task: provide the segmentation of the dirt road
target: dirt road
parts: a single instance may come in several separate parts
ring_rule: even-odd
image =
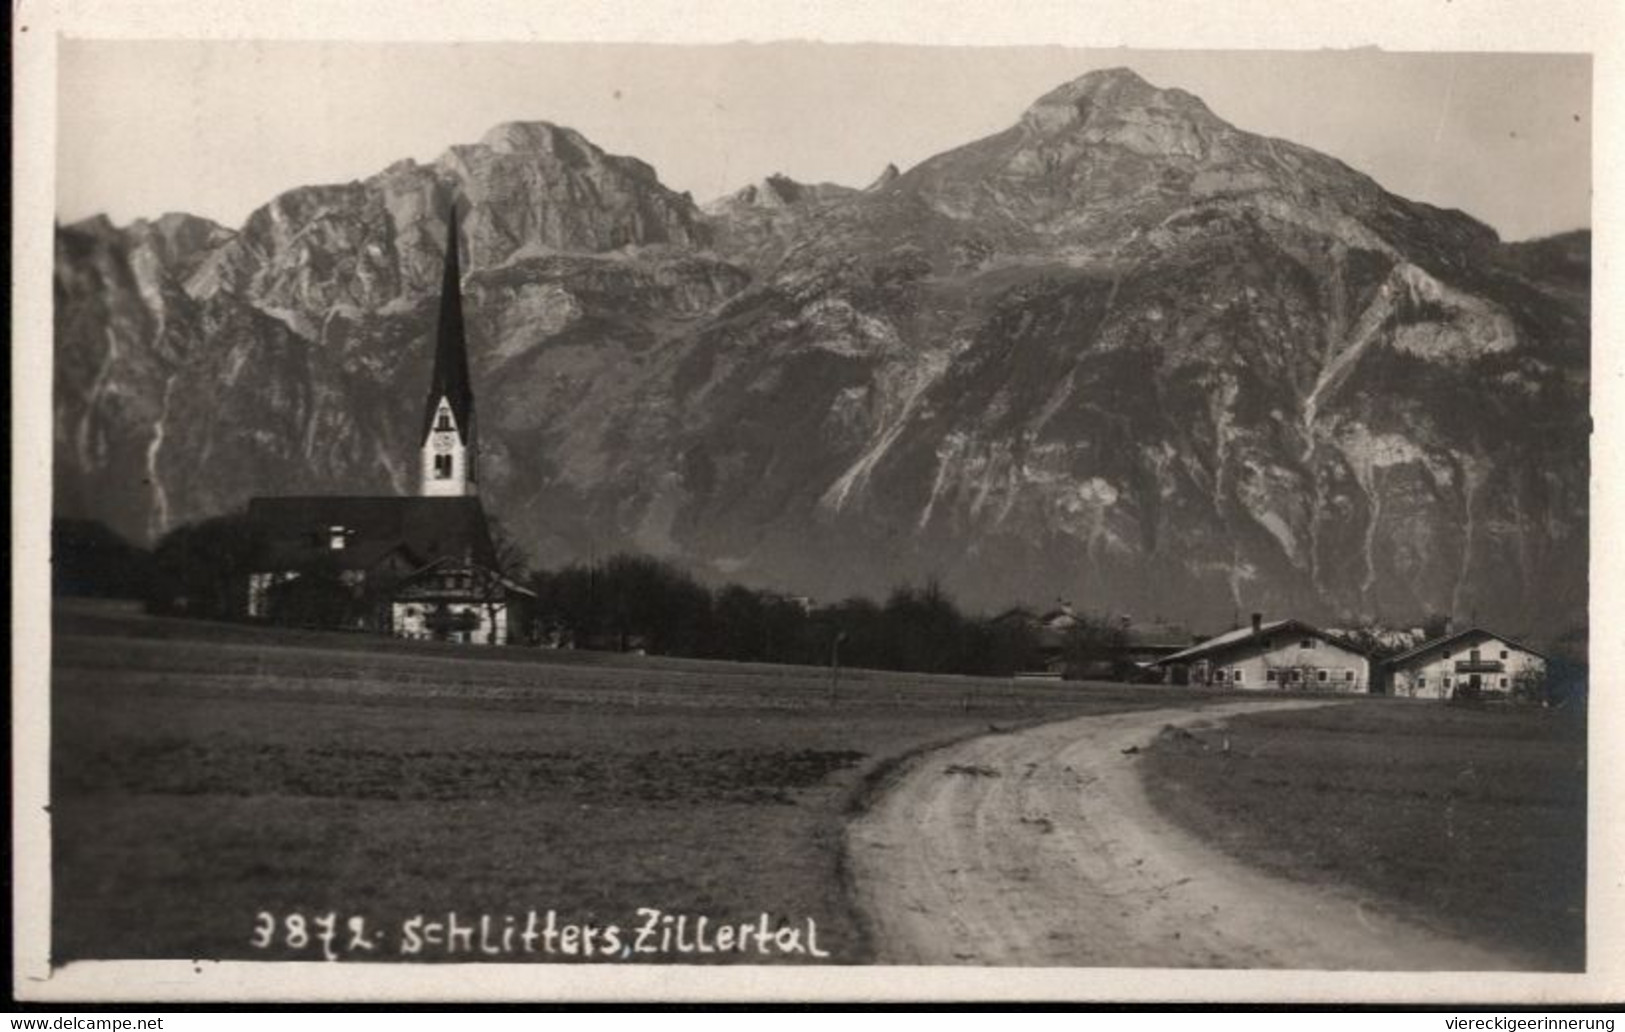
[[[1165,820],[1148,803],[1129,747],[1146,747],[1166,723],[1197,728],[1243,712],[1326,704],[1288,700],[1095,716],[978,738],[925,755],[913,763],[848,831],[848,850],[859,901],[881,962],[911,964],[1306,968],[1328,970],[1498,970],[1525,967],[1525,960],[1458,941],[1387,913],[1350,890],[1310,885],[1257,871],[1211,848]]]

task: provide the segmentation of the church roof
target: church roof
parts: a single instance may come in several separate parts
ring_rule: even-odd
[[[420,441],[428,435],[441,397],[449,400],[462,443],[468,444],[472,433],[474,404],[468,365],[460,288],[461,284],[456,207],[453,201],[448,218],[443,277],[432,379],[428,393]]]
[[[446,557],[470,557],[474,562],[494,568],[497,561],[487,519],[479,499],[474,496],[430,497],[402,496],[286,496],[253,498],[247,512],[266,549],[265,562],[268,569],[295,569],[322,556],[348,569],[370,569],[389,554],[400,549],[414,566]],[[346,545],[338,550],[329,547],[334,527],[346,533]]]

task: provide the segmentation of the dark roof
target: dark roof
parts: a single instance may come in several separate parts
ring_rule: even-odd
[[[1296,619],[1286,619],[1264,623],[1256,632],[1249,626],[1230,631],[1157,660],[1158,664],[1187,662],[1215,652],[1224,651],[1282,631],[1316,637],[1360,655],[1366,655],[1365,650],[1343,639]]]
[[[1154,649],[1172,652],[1187,648],[1196,643],[1189,629],[1182,625],[1159,622],[1140,624],[1130,624],[1126,629],[1127,645],[1132,648],[1144,650]]]
[[[1022,606],[1016,606],[1008,609],[991,618],[990,623],[999,624],[1016,621],[1027,623],[1033,622],[1037,619],[1032,610]]]
[[[1169,655],[1189,648],[1191,643],[1188,635],[1184,640],[1176,642],[1160,641],[1143,638],[1132,637],[1120,647],[1120,651],[1133,654],[1158,655]]]
[[[1391,657],[1386,661],[1388,665],[1395,665],[1414,658],[1431,650],[1447,647],[1465,638],[1476,635],[1501,641],[1543,659],[1547,658],[1544,653],[1523,644],[1505,635],[1496,633],[1483,628],[1474,626],[1423,643],[1410,650]]]
[[[322,555],[350,569],[370,569],[392,552],[401,550],[412,565],[423,565],[444,557],[470,555],[474,561],[494,568],[497,560],[486,517],[478,497],[354,496],[291,496],[254,498],[249,503],[248,514],[266,547],[266,562],[269,569],[293,569]],[[328,535],[331,527],[343,527],[349,534],[345,549],[329,549]]]
[[[459,264],[456,207],[453,202],[448,218],[443,277],[432,379],[428,392],[420,441],[428,435],[441,397],[449,400],[461,440],[469,444],[473,432],[474,402],[468,367],[465,333],[460,292],[461,277]]]

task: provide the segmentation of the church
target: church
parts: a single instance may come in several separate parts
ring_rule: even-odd
[[[532,593],[505,569],[478,494],[478,434],[464,329],[455,205],[449,216],[433,370],[419,433],[420,489],[416,496],[308,496],[258,497],[249,501],[248,516],[261,556],[247,582],[246,612],[250,619],[378,632],[404,638],[504,645],[526,639]]]

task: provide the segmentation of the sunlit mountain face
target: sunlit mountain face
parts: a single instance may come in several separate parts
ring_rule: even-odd
[[[637,159],[607,155],[578,133],[543,123],[507,124],[425,166],[405,160],[360,183],[292,188],[233,230],[183,214],[119,228],[97,219],[59,229],[56,260],[55,451],[58,515],[95,518],[142,543],[183,522],[235,509],[254,494],[411,492],[448,206],[460,211],[469,343],[481,416],[483,498],[541,566],[627,548],[669,557],[707,575],[831,598],[934,576],[972,608],[1065,595],[1079,604],[1208,625],[1254,610],[1315,620],[1409,620],[1440,611],[1537,636],[1585,623],[1588,520],[1589,233],[1510,245],[1469,216],[1401,199],[1327,155],[1230,127],[1195,97],[1119,70],[1091,73],[1038,99],[1014,126],[858,188],[771,178],[701,208]]]

